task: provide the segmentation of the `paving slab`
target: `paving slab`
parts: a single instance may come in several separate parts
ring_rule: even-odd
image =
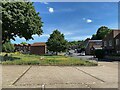
[[[27,66],[13,65],[2,65],[2,87],[7,87],[11,86],[12,83],[16,80],[17,80],[20,75],[29,67],[31,66]]]
[[[0,63],[0,90],[2,89],[2,65]]]
[[[101,83],[101,81],[96,79],[97,78],[94,78],[78,70],[74,67],[66,67],[50,66],[34,66],[23,76],[25,77],[23,77],[14,85],[18,86],[16,85],[21,86],[27,85],[29,86],[33,85],[33,86],[38,84],[41,85],[53,85],[54,88],[54,85],[59,84],[73,84],[71,85],[75,84],[73,85],[80,84],[78,85],[85,84],[91,84],[95,82],[100,83]]]
[[[98,67],[88,67],[90,68],[84,67],[77,67],[79,70],[84,72],[95,77],[104,81],[104,83],[96,84],[98,83],[90,84],[89,83],[90,87],[97,88],[97,87],[102,88],[117,88],[118,86],[118,63],[116,62],[113,63],[109,62],[103,62],[105,63],[101,62],[100,62]]]

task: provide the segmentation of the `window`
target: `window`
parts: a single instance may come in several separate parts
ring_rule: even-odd
[[[117,51],[117,54],[120,53],[120,51]]]
[[[112,40],[109,40],[109,46],[112,46]]]
[[[101,42],[96,42],[96,45],[101,45],[103,43]]]
[[[107,42],[105,40],[104,42],[104,46],[107,46]]]
[[[119,45],[119,39],[116,39],[116,45]]]

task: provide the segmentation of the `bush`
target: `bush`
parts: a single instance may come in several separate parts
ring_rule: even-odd
[[[118,54],[112,54],[112,56],[118,56],[119,58],[120,54],[120,53],[116,53]]]
[[[95,54],[96,58],[101,59],[103,59],[105,55],[105,51],[100,49],[99,50],[95,50]]]
[[[5,52],[14,52],[15,48],[13,44],[10,43],[12,42],[7,42],[3,44],[2,47],[2,51]]]

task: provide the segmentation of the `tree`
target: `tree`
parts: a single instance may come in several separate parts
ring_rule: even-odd
[[[68,44],[69,48],[71,48],[75,46],[77,47],[75,48],[81,48],[81,44],[85,41],[81,40],[82,41],[79,40],[77,41],[69,41]]]
[[[53,32],[50,36],[47,42],[46,42],[48,50],[51,51],[58,53],[58,52],[65,51],[67,48],[67,41],[65,39],[63,34],[61,34],[61,32],[57,30],[53,31]]]
[[[19,36],[20,38],[24,37],[26,40],[33,39],[32,35],[37,34],[37,35],[41,35],[43,32],[41,28],[42,26],[41,18],[39,17],[39,13],[36,12],[34,8],[33,3],[29,2],[11,2],[13,3],[7,2],[3,2],[2,5],[2,43],[6,43],[5,42],[10,40],[11,39],[15,40],[15,37]]]
[[[106,34],[107,35],[111,30],[107,27],[105,26],[101,26],[97,31],[97,33],[93,35],[91,39],[94,40],[100,40],[104,38]]]
[[[5,52],[12,52],[16,49],[15,48],[13,44],[11,44],[10,40],[9,42],[5,42],[2,46],[2,51]]]
[[[94,40],[98,39],[97,38],[96,34],[93,34],[91,39]]]
[[[25,42],[21,42],[21,44],[26,45],[24,44],[28,44]]]

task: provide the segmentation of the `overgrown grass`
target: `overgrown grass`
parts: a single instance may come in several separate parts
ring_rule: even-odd
[[[13,59],[5,61],[2,62],[3,65],[42,65],[49,66],[47,65],[56,66],[95,66],[98,64],[96,63],[90,62],[86,60],[81,60],[77,58],[70,57],[60,56],[46,56],[32,55],[16,54],[12,53],[11,55]]]

